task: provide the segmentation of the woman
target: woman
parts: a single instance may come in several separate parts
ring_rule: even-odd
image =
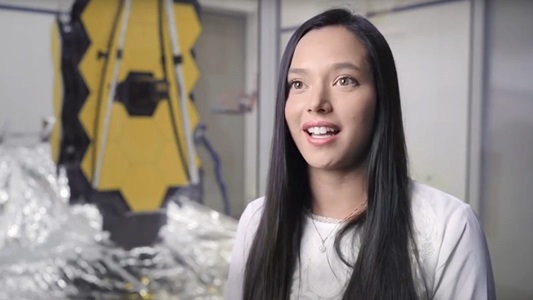
[[[334,9],[313,17],[296,30],[288,44],[281,63],[272,153],[266,196],[249,204],[239,222],[226,289],[226,300],[344,299],[495,299],[490,260],[483,232],[471,208],[463,202],[442,192],[411,180],[408,176],[407,158],[396,69],[390,48],[382,35],[370,22],[345,10]]]

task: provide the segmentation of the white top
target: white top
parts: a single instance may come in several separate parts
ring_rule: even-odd
[[[427,286],[430,299],[452,299],[456,300],[485,299],[495,299],[494,282],[490,259],[483,231],[473,211],[469,205],[454,197],[421,183],[413,182],[412,209],[416,240],[420,258],[420,267],[415,270],[418,289]],[[307,216],[301,246],[301,266],[297,266],[292,286],[291,299],[341,299],[345,287],[351,275],[350,269],[338,257],[333,246],[336,232],[339,228],[339,221],[315,216]],[[264,199],[260,198],[249,204],[241,216],[232,253],[231,264],[225,292],[225,300],[241,300],[244,269],[249,251],[261,216]],[[350,239],[343,239],[341,246],[342,253],[355,258],[360,248],[351,246]],[[321,251],[322,242],[321,237],[325,240],[326,252]],[[422,284],[422,277],[427,284]]]

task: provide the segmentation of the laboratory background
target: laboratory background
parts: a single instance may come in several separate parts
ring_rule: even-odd
[[[533,300],[533,46],[533,0],[65,0],[0,0],[0,299],[222,299],[233,243],[241,213],[249,202],[264,195],[274,119],[278,66],[284,47],[297,27],[309,18],[331,7],[342,7],[367,17],[383,34],[392,48],[398,71],[411,174],[414,179],[436,187],[468,203],[478,215],[486,235],[494,271],[498,300]]]

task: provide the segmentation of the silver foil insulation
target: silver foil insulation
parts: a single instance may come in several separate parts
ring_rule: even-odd
[[[230,254],[237,225],[236,221],[193,201],[181,198],[168,204],[166,225],[160,230],[160,241],[152,247],[140,247],[127,251],[112,244],[102,228],[102,217],[96,206],[89,204],[70,204],[68,181],[63,171],[57,169],[50,157],[50,148],[47,143],[28,147],[0,146],[0,299],[183,299],[221,299],[229,266]]]

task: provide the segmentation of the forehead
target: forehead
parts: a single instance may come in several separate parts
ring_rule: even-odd
[[[291,64],[291,66],[298,67],[310,67],[322,64],[328,64],[341,61],[346,62],[351,62],[363,68],[366,64],[366,48],[352,32],[341,26],[330,26],[322,28],[311,30],[301,38],[296,47]]]

